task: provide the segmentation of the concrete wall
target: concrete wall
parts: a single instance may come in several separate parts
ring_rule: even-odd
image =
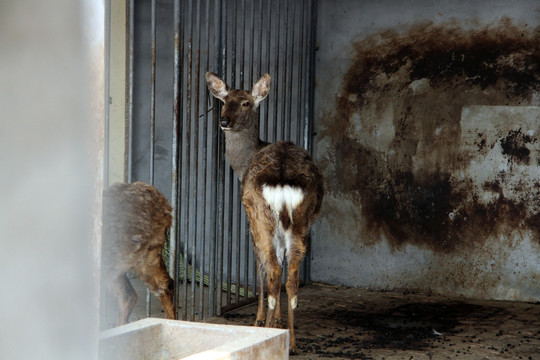
[[[107,186],[116,182],[124,182],[126,176],[125,172],[126,164],[126,82],[127,47],[126,45],[127,35],[126,0],[112,0],[110,14],[110,41],[109,64],[110,64],[109,111],[108,146],[108,182]]]
[[[0,302],[0,358],[17,360],[30,359],[60,360],[97,359],[98,315],[99,260],[101,239],[101,192],[103,180],[104,74],[104,0],[53,0],[45,2],[3,0],[0,4],[0,142],[0,250],[0,272],[2,279]]]
[[[540,157],[538,140],[540,128],[540,8],[536,1],[385,1],[319,0],[315,137],[315,157],[325,177],[327,193],[321,216],[314,227],[312,246],[312,280],[381,289],[413,289],[474,298],[540,300],[540,179]]]

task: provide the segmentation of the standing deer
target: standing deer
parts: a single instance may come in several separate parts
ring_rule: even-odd
[[[141,280],[148,285],[151,291],[159,297],[167,318],[175,319],[176,315],[173,299],[174,293],[174,283],[168,273],[162,258],[162,251],[166,238],[166,231],[171,225],[172,218],[171,214],[172,208],[166,198],[153,186],[141,182],[129,183],[116,183],[103,192],[103,228],[102,277],[109,290],[115,297],[120,309],[117,325],[126,324],[137,300],[137,295],[126,275],[127,271],[134,271]]]
[[[234,171],[242,183],[242,201],[248,215],[257,262],[259,295],[257,316],[255,326],[277,327],[281,325],[280,294],[283,262],[286,255],[288,266],[286,288],[288,299],[288,327],[290,334],[290,352],[295,354],[297,350],[294,333],[294,311],[298,302],[297,294],[299,285],[299,267],[306,253],[306,240],[310,226],[319,213],[324,192],[322,176],[307,151],[286,140],[270,144],[261,140],[259,136],[257,113],[258,104],[268,95],[270,84],[270,76],[266,73],[255,84],[250,92],[242,90],[229,90],[228,85],[215,74],[208,71],[206,75],[207,85],[212,94],[223,102],[220,125],[225,134],[226,146],[226,154]],[[264,300],[264,278],[266,274],[268,290],[268,311],[265,317]]]

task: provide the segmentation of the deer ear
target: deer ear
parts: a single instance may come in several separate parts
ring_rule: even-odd
[[[251,94],[255,100],[255,106],[258,106],[261,101],[268,95],[270,87],[270,82],[271,78],[269,74],[264,74],[253,86]]]
[[[216,73],[208,72],[206,74],[206,80],[207,86],[213,95],[217,98],[223,101],[223,100],[227,95],[229,91],[228,85],[215,74]]]

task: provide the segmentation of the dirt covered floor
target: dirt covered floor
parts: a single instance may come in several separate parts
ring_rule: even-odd
[[[503,302],[499,301],[471,301],[414,293],[378,292],[361,289],[313,284],[300,288],[298,308],[295,313],[295,326],[299,354],[290,358],[295,360],[306,359],[540,359],[540,303]],[[253,325],[256,313],[256,304],[251,304],[217,318],[211,318],[205,322],[239,325]],[[282,293],[282,309],[286,309],[286,303]]]

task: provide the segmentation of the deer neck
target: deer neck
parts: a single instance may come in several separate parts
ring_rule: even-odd
[[[258,126],[254,126],[248,129],[237,131],[225,131],[226,149],[226,154],[230,164],[235,173],[241,181],[245,172],[246,171],[253,156],[266,144],[260,140]]]

